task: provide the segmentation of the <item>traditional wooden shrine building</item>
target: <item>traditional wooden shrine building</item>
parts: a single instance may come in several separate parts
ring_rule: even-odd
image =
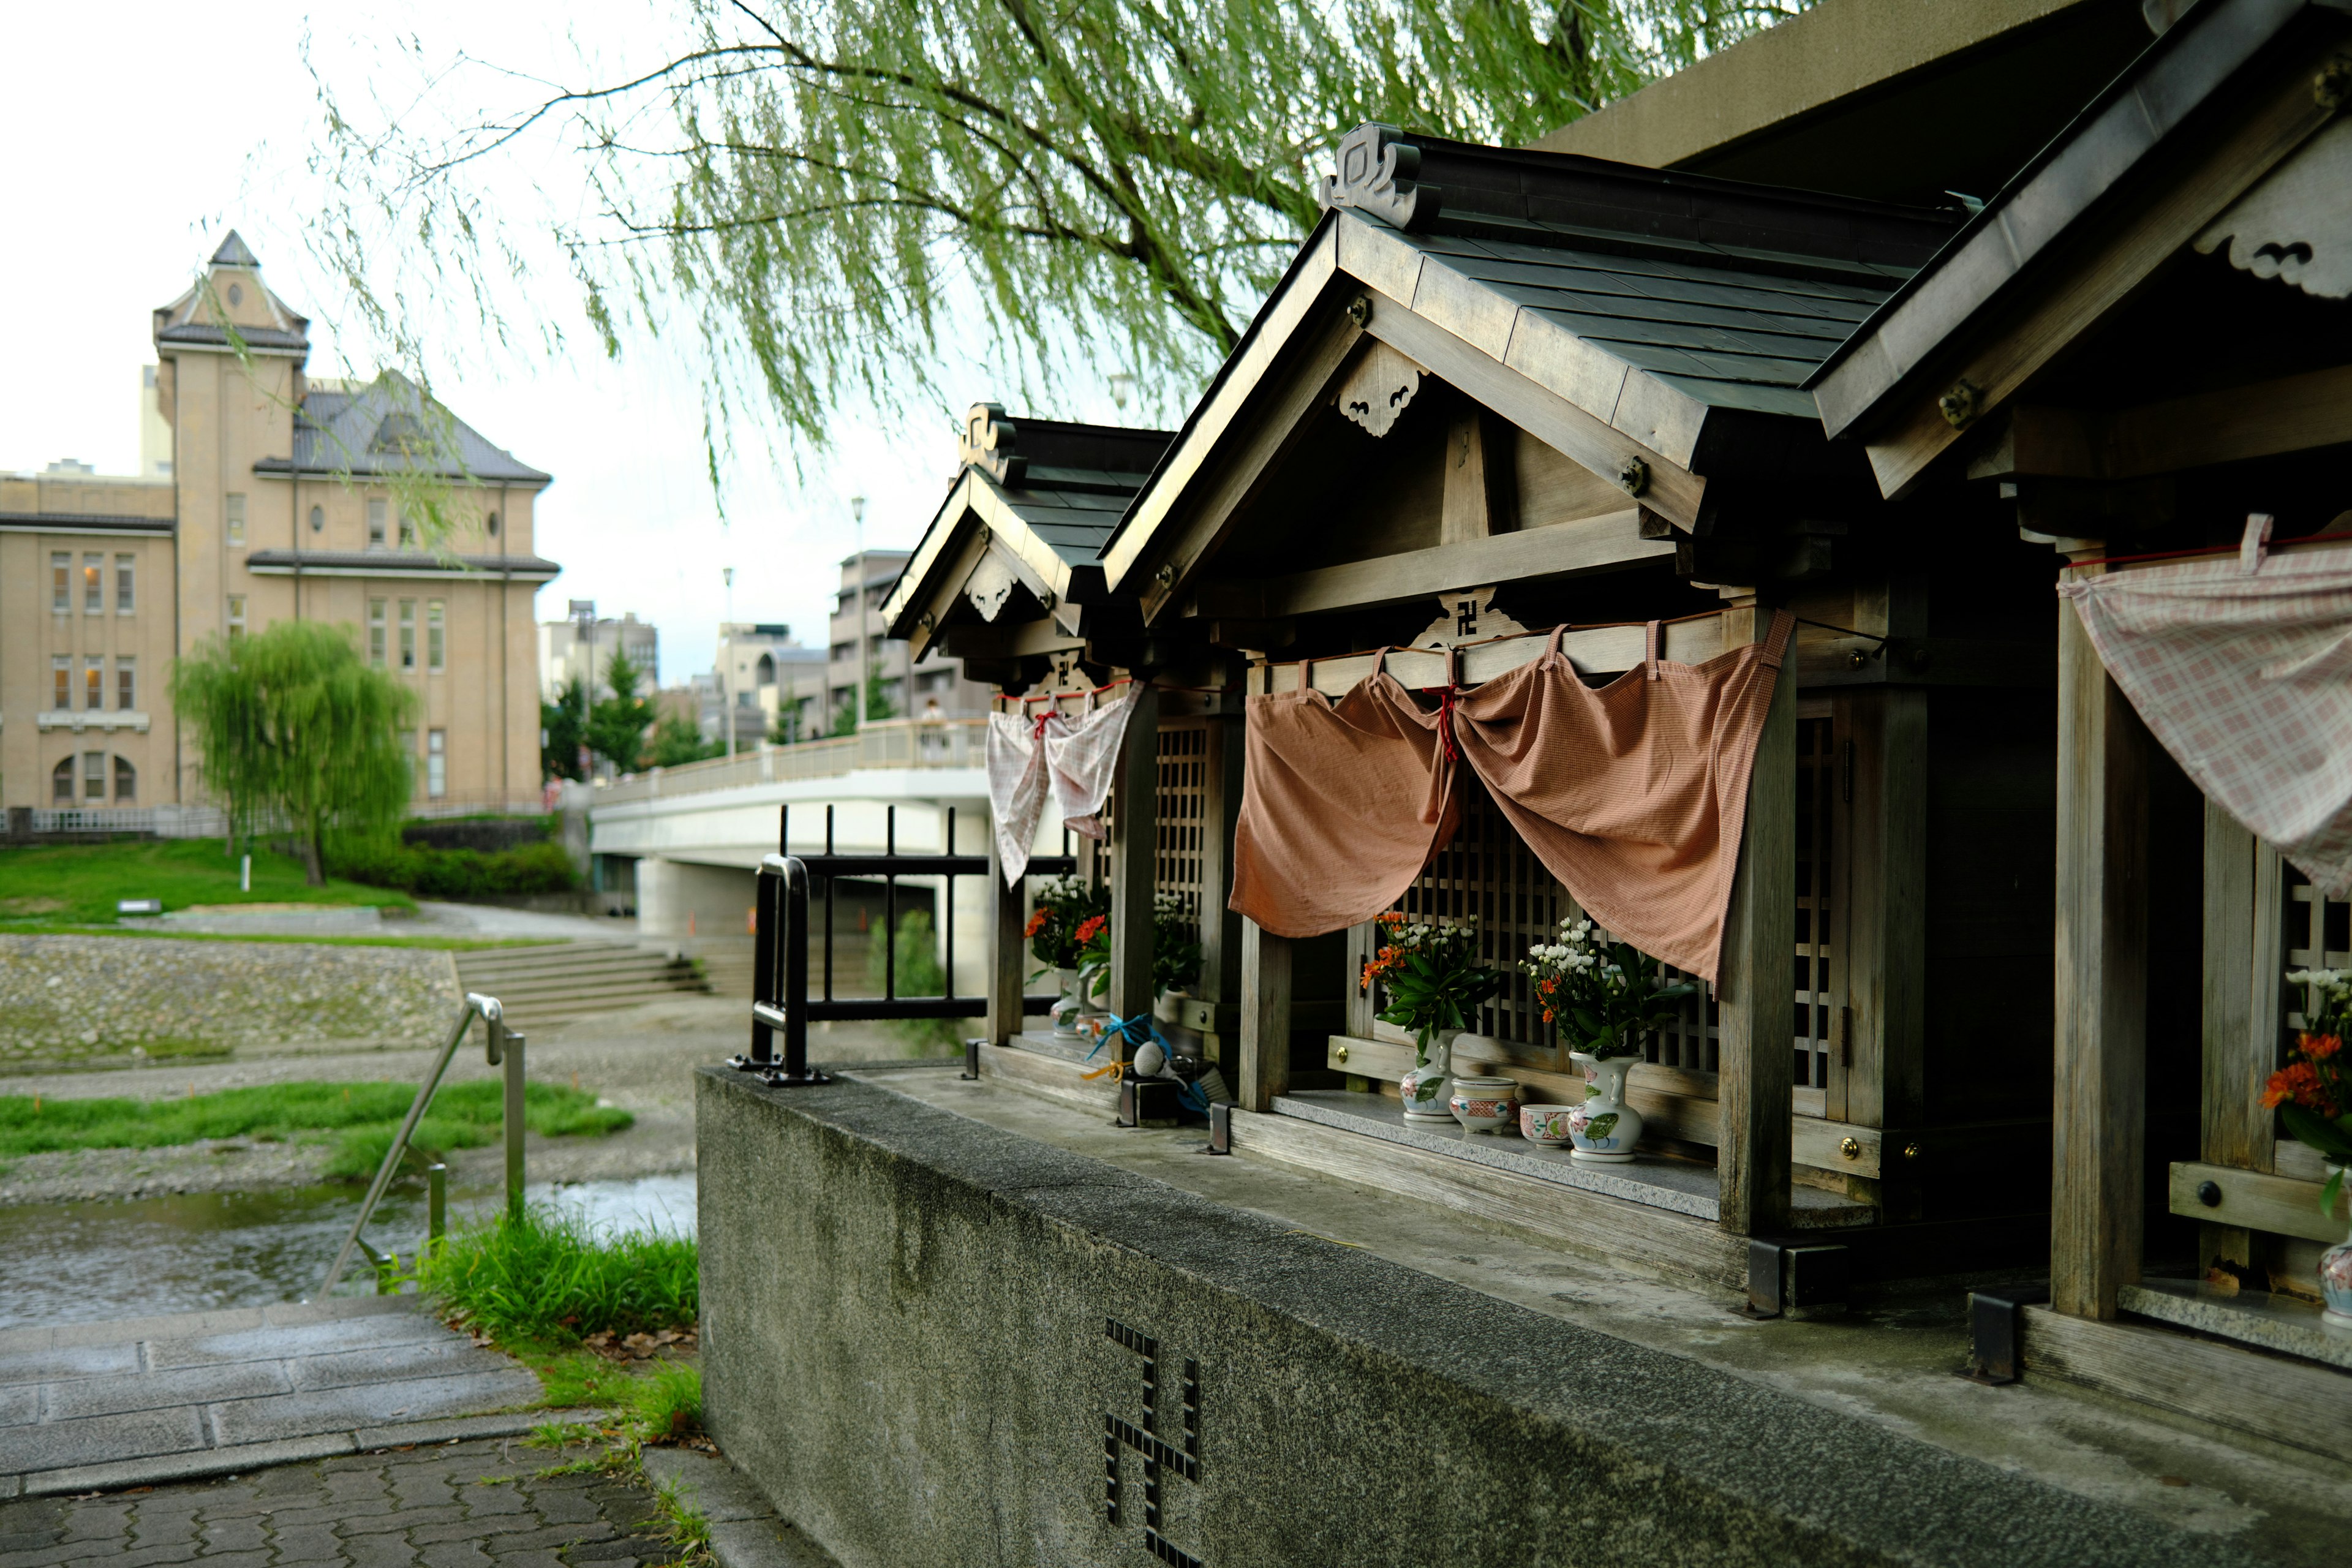
[[[2319,1248],[2346,1227],[2319,1215],[2317,1155],[2277,1139],[2261,1094],[2304,1005],[2280,979],[2292,967],[2352,963],[2347,910],[2156,745],[2056,584],[2181,569],[2147,557],[2238,543],[2260,514],[2278,563],[2336,549],[2352,419],[2352,17],[2293,0],[2203,0],[1990,200],[1917,208],[1362,127],[1342,142],[1321,221],[1175,437],[974,415],[962,479],[890,603],[896,634],[942,646],[1001,685],[1006,712],[1138,701],[1109,813],[1115,933],[1144,931],[1155,887],[1198,908],[1208,963],[1157,1016],[1219,1063],[1237,1093],[1234,1150],[1451,1206],[1635,1267],[1796,1306],[1832,1274],[1950,1273],[2052,1258],[2051,1304],[2023,1311],[2023,1364],[2263,1432],[2345,1398],[2352,1357],[2305,1307]],[[1556,648],[1591,689],[1744,658],[1776,669],[1754,745],[1713,982],[1649,1043],[1631,1081],[1652,1158],[1597,1172],[1508,1139],[1428,1133],[1401,1120],[1393,1085],[1413,1053],[1355,981],[1374,926],[1282,936],[1232,911],[1247,702],[1394,677],[1451,747],[1485,692]],[[1486,960],[1509,969],[1578,906],[1467,761],[1455,826],[1394,901],[1407,915],[1479,916]],[[1108,1091],[1022,1025],[1019,889],[1002,897],[985,1070],[1095,1104]],[[1517,975],[1473,1026],[1530,1099],[1580,1099],[1568,1048]],[[1149,953],[1121,935],[1112,1012],[1149,1006]],[[1362,841],[1405,837],[1424,802],[1400,796]]]

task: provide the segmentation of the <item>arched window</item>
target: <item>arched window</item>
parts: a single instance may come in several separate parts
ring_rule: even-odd
[[[771,655],[762,653],[755,667],[755,684],[763,686],[776,683],[776,663]]]
[[[309,521],[310,531],[314,533],[322,532],[324,525],[324,516],[322,505],[314,504],[310,510]]]
[[[486,515],[486,531],[488,536],[494,538],[498,535],[499,529],[499,515],[494,509]]]
[[[69,805],[73,803],[74,774],[73,757],[69,756],[58,762],[52,773],[52,805]]]
[[[137,797],[137,771],[133,763],[125,757],[118,754],[113,757],[114,800],[117,805],[135,804]]]

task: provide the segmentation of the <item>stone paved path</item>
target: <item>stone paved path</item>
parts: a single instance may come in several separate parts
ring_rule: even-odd
[[[520,1414],[541,1398],[540,1382],[529,1371],[419,1312],[412,1297],[356,1297],[317,1303],[0,1331],[0,1498],[73,1492],[187,1479],[425,1439],[525,1431],[550,1413]],[[519,1414],[485,1425],[480,1415],[503,1410]],[[422,1427],[469,1416],[461,1428]]]

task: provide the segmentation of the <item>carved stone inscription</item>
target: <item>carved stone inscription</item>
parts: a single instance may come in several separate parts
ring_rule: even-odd
[[[1170,1474],[1196,1485],[1201,1480],[1200,1446],[1201,1386],[1199,1363],[1189,1358],[1182,1361],[1178,1444],[1161,1436],[1160,1354],[1158,1341],[1114,1320],[1107,1320],[1107,1337],[1142,1358],[1143,1383],[1139,1421],[1131,1421],[1110,1410],[1104,1413],[1105,1508],[1106,1521],[1116,1528],[1124,1522],[1122,1463],[1128,1450],[1141,1456],[1143,1474],[1143,1544],[1154,1558],[1175,1568],[1204,1568],[1203,1560],[1175,1546],[1163,1536],[1162,1485]]]

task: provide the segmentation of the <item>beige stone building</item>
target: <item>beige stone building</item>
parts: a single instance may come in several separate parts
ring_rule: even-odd
[[[418,690],[415,804],[424,810],[536,805],[541,782],[533,594],[560,569],[532,552],[533,503],[551,478],[497,447],[394,373],[362,384],[307,378],[308,325],[262,284],[258,261],[232,232],[193,288],[154,313],[152,416],[142,407],[142,476],[119,479],[76,472],[0,478],[0,804],[104,807],[198,803],[195,757],[174,724],[165,688],[174,656],[291,617],[345,625],[366,657]],[[425,545],[436,517],[449,529],[438,552]]]

